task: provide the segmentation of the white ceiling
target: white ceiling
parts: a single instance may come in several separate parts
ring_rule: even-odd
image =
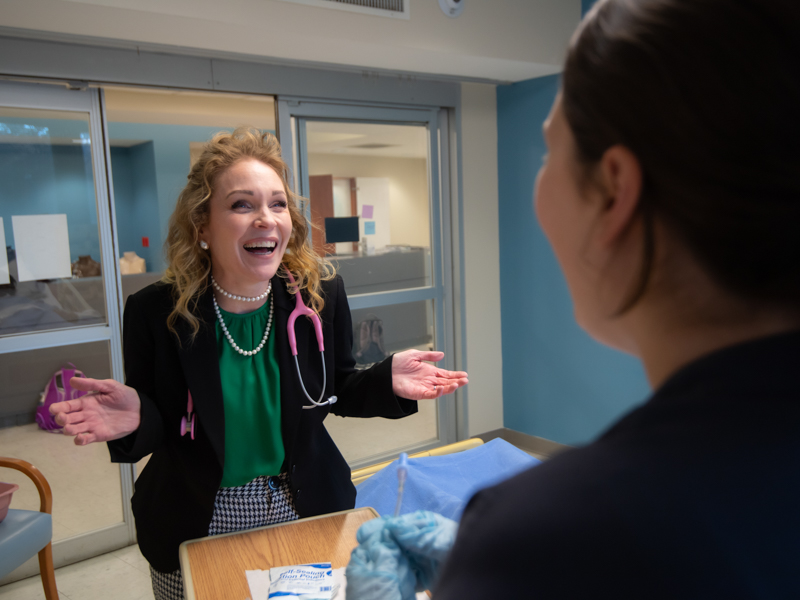
[[[309,153],[316,153],[413,158],[427,158],[427,129],[422,126],[408,126],[331,122],[309,122],[306,128]]]
[[[437,77],[500,82],[518,81],[559,72],[569,37],[580,19],[580,0],[466,0],[462,16],[450,19],[442,13],[437,0],[410,0],[410,19],[382,17],[273,0],[2,0],[2,27],[111,43],[158,47],[171,46],[210,56],[233,55],[258,60],[299,62],[364,69],[379,69]]]

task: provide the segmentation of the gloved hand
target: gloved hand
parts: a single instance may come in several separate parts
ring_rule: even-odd
[[[351,555],[351,560],[346,570],[348,598],[356,600],[414,600],[416,591],[432,589],[438,577],[438,572],[455,539],[457,524],[453,521],[435,513],[427,511],[418,511],[395,518],[384,517],[370,521],[361,526],[357,534],[359,545]]]
[[[433,589],[438,577],[439,571],[446,557],[454,543],[458,526],[456,522],[436,513],[428,511],[417,511],[386,520],[385,527],[408,558],[417,578],[417,591]]]
[[[351,559],[346,569],[347,587],[346,591],[347,597],[356,600],[414,600],[415,594],[416,579],[409,562],[384,526],[389,517],[368,521],[360,527],[357,533],[358,546],[351,552]]]

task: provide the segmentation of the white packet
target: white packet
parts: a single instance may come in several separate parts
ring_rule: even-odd
[[[334,594],[334,586],[331,562],[280,567],[270,568],[270,585],[268,598],[279,598],[287,600],[331,600]]]

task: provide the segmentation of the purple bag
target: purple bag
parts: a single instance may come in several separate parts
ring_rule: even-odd
[[[35,418],[37,423],[42,430],[53,432],[60,432],[63,428],[56,423],[49,410],[50,405],[67,400],[71,400],[77,398],[86,394],[88,392],[72,389],[69,382],[72,377],[85,377],[85,375],[69,362],[71,368],[62,368],[53,375],[41,395]]]

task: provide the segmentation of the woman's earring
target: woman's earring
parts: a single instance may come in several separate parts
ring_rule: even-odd
[[[206,241],[202,240],[201,240],[199,244],[202,250],[208,250],[209,246]]]

